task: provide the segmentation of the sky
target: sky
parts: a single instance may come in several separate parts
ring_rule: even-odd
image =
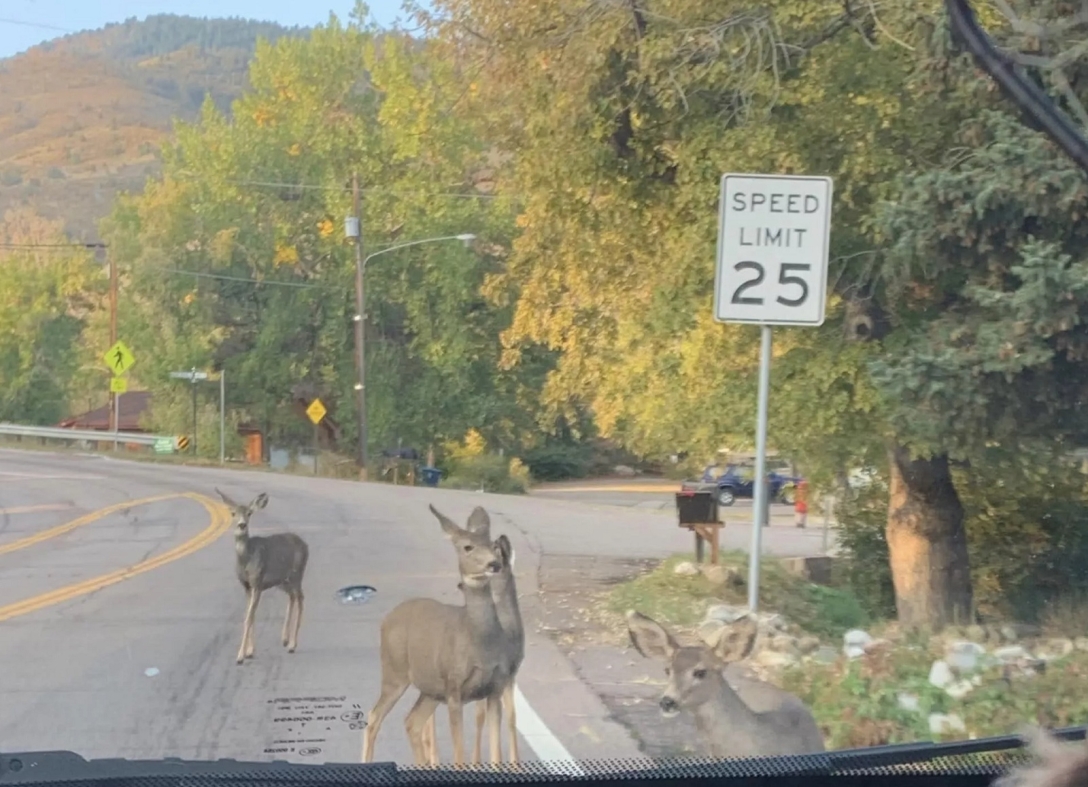
[[[130,17],[143,18],[150,14],[171,13],[202,17],[237,17],[277,22],[286,26],[310,26],[327,21],[330,10],[346,21],[355,4],[354,0],[211,0],[3,0],[0,4],[0,58],[11,56],[50,39],[75,32],[100,28],[111,22],[121,22]],[[372,18],[383,27],[391,25],[397,18],[407,19],[401,8],[401,0],[368,0]]]

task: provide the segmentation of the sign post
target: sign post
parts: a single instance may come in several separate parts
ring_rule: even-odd
[[[197,429],[198,425],[197,414],[197,405],[196,382],[209,379],[207,372],[198,372],[194,366],[190,371],[171,372],[170,377],[174,379],[180,379],[187,380],[191,383],[192,389],[192,431],[191,440],[192,452],[195,457],[197,446]]]
[[[769,521],[768,490],[766,465],[770,370],[772,354],[772,326],[822,326],[825,316],[832,193],[832,178],[822,177],[757,174],[724,174],[721,180],[714,308],[716,322],[760,325],[761,329],[756,435],[756,458],[751,549],[749,558],[748,605],[752,613],[758,612],[758,604],[763,518]]]
[[[327,410],[319,398],[315,398],[306,410],[306,414],[313,423],[314,457],[314,474],[317,475],[318,471],[318,460],[319,438],[318,426],[327,413]]]
[[[127,391],[127,381],[123,376],[131,367],[135,363],[135,359],[128,347],[122,341],[118,340],[103,354],[103,359],[113,375],[111,379],[110,390],[113,395],[113,438],[114,450],[118,450],[119,424],[119,404],[121,394]]]

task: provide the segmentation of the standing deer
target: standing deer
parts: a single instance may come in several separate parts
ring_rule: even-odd
[[[503,689],[500,706],[500,715],[506,714],[510,762],[515,764],[519,762],[514,694],[515,678],[524,657],[525,634],[518,601],[517,590],[513,572],[514,560],[514,550],[508,538],[501,534],[495,542],[502,555],[502,572],[491,581],[491,590],[500,624],[504,634],[505,654],[509,681]],[[476,732],[472,760],[473,764],[480,764],[483,731],[486,714],[486,702],[476,702]],[[437,765],[439,760],[435,729],[435,718],[432,714],[424,731],[424,739],[430,764]]]
[[[994,782],[994,787],[1084,787],[1088,782],[1088,740],[1073,744],[1061,742],[1049,731],[1036,727],[1031,727],[1022,734],[1038,761],[1032,765],[1015,768]]]
[[[217,493],[232,511],[235,536],[236,566],[237,575],[247,594],[247,609],[245,615],[242,640],[236,659],[238,665],[254,655],[253,624],[261,592],[278,586],[288,594],[289,602],[282,633],[282,643],[292,654],[296,649],[303,608],[302,582],[308,559],[308,547],[301,537],[292,533],[277,533],[266,536],[250,536],[249,531],[250,519],[256,510],[265,508],[269,496],[262,492],[247,506],[240,505],[217,488]]]
[[[374,744],[384,718],[411,684],[421,692],[404,722],[416,763],[423,764],[428,757],[423,738],[425,728],[440,703],[447,703],[456,765],[464,764],[463,704],[485,700],[493,762],[500,762],[499,698],[509,679],[504,639],[491,590],[491,582],[501,572],[503,555],[491,541],[488,514],[480,507],[473,510],[464,529],[430,505],[430,509],[455,547],[465,604],[457,607],[426,598],[410,599],[398,605],[384,619],[381,626],[381,693],[369,715],[363,735],[363,762],[373,762]]]
[[[825,750],[822,735],[809,709],[795,696],[777,688],[777,701],[767,702],[773,693],[764,692],[760,709],[756,710],[743,700],[722,674],[728,663],[745,658],[752,650],[758,631],[756,623],[750,619],[742,619],[731,625],[716,648],[680,646],[671,633],[651,618],[631,609],[626,615],[631,642],[641,655],[666,662],[669,681],[659,701],[662,714],[670,718],[683,709],[694,713],[696,726],[711,757],[718,758],[766,756],[817,753]]]

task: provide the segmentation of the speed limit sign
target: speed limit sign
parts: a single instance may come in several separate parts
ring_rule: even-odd
[[[832,179],[827,177],[750,174],[725,174],[721,180],[714,319],[720,322],[792,326],[820,326],[825,318],[832,193]]]

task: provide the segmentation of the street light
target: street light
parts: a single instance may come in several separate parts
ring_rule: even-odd
[[[421,239],[391,246],[366,255],[362,254],[362,239],[358,217],[350,217],[345,225],[346,233],[350,239],[354,237],[356,244],[356,313],[353,318],[355,325],[355,339],[357,354],[357,370],[358,378],[354,387],[357,393],[357,403],[359,414],[359,437],[358,460],[362,479],[366,481],[368,460],[368,427],[365,385],[366,378],[365,355],[365,297],[364,274],[367,263],[374,257],[394,251],[418,245],[450,241],[461,241],[467,248],[477,236],[469,233]]]

